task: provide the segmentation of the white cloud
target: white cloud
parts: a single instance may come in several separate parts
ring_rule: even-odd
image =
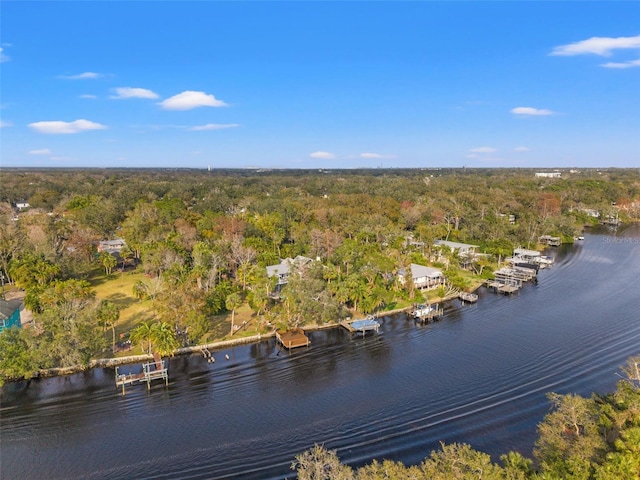
[[[159,95],[152,91],[147,89],[142,88],[124,87],[115,88],[116,95],[113,95],[108,98],[115,99],[142,98],[151,99],[155,99],[159,98]]]
[[[378,159],[385,158],[383,155],[375,153],[361,153],[360,156],[360,158],[371,159]]]
[[[333,153],[321,151],[316,151],[318,152],[314,152],[309,155],[311,158],[318,159],[335,159],[336,157]]]
[[[581,41],[565,45],[558,46],[553,48],[551,55],[564,56],[569,56],[585,54],[594,54],[604,56],[610,56],[613,50],[622,49],[633,49],[640,48],[640,35],[632,37],[619,37],[615,38],[609,37],[592,37],[586,40]]]
[[[215,98],[213,94],[207,94],[203,92],[195,91],[185,91],[160,102],[161,107],[168,110],[187,110],[199,107],[207,106],[210,107],[220,107],[228,105],[224,102]]]
[[[60,75],[59,78],[71,80],[97,79],[103,76],[102,74],[94,72],[83,72],[83,73],[75,75]]]
[[[9,121],[0,121],[0,128],[4,128],[13,126],[13,123]]]
[[[72,122],[56,121],[42,121],[29,124],[29,127],[41,133],[50,134],[72,134],[90,130],[99,130],[106,129],[107,127],[98,123],[83,119],[79,119]]]
[[[478,147],[470,149],[470,152],[475,153],[493,153],[497,151],[498,150],[492,147]]]
[[[518,146],[513,149],[514,152],[527,152],[531,150],[528,147],[524,146]]]
[[[231,128],[235,128],[241,126],[238,124],[207,124],[205,125],[195,126],[188,128],[188,130],[195,131],[205,131],[225,129]]]
[[[511,113],[518,115],[538,116],[542,116],[553,115],[554,113],[553,111],[545,109],[541,109],[530,107],[516,107],[511,110]]]
[[[82,94],[81,93],[80,98],[87,99],[96,99],[99,98],[95,95],[89,94]]]
[[[9,61],[11,58],[4,53],[4,50],[1,46],[0,48],[0,63],[3,63]]]
[[[636,59],[638,60],[634,60],[625,62],[607,62],[609,63],[602,64],[599,66],[606,68],[623,69],[636,67],[640,67],[640,59]]]
[[[29,154],[34,155],[52,155],[52,154],[51,150],[47,148],[42,148],[44,149],[37,149],[31,150],[27,153]]]

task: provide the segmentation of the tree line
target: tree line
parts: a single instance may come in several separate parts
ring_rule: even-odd
[[[212,317],[228,311],[232,314],[227,336],[235,334],[235,314],[240,305],[248,305],[258,319],[257,331],[336,321],[347,316],[407,305],[425,300],[421,291],[399,282],[398,272],[414,263],[442,268],[451,286],[461,290],[469,287],[472,276],[489,278],[497,264],[517,246],[535,247],[539,235],[557,235],[570,242],[587,225],[613,214],[627,222],[639,218],[640,173],[637,169],[569,172],[561,179],[537,178],[532,170],[405,169],[306,171],[193,170],[5,169],[0,171],[0,269],[7,282],[26,291],[25,304],[35,315],[35,328],[0,335],[0,378],[20,378],[43,368],[83,364],[113,348],[119,312],[114,302],[98,299],[88,282],[101,269],[107,282],[116,269],[135,268],[146,275],[133,286],[132,296],[151,302],[156,325],[140,325],[135,337],[142,346],[145,328],[154,328],[156,346],[168,354],[176,343],[191,344],[212,339]],[[486,255],[463,270],[454,252],[433,247],[436,238],[476,244]],[[267,276],[266,267],[300,255],[314,260],[295,269],[286,286],[277,291],[275,278]],[[96,251],[97,242],[122,237],[126,244],[117,257]],[[30,207],[18,212],[17,203],[28,203]]]

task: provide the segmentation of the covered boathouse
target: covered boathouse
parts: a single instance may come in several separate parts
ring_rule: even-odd
[[[310,343],[309,339],[301,328],[295,328],[284,331],[276,331],[276,337],[279,343],[283,345],[285,348],[290,349],[304,346],[308,346]]]

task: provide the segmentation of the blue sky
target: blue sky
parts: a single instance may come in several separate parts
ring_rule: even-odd
[[[385,2],[103,1],[1,1],[0,69],[1,166],[66,167],[322,168],[393,167],[640,167],[640,2],[464,1]]]

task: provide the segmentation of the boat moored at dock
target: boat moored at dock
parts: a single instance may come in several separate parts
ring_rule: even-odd
[[[443,308],[436,304],[416,304],[411,311],[411,314],[414,319],[422,322],[426,322],[438,319],[442,317],[444,313]]]

